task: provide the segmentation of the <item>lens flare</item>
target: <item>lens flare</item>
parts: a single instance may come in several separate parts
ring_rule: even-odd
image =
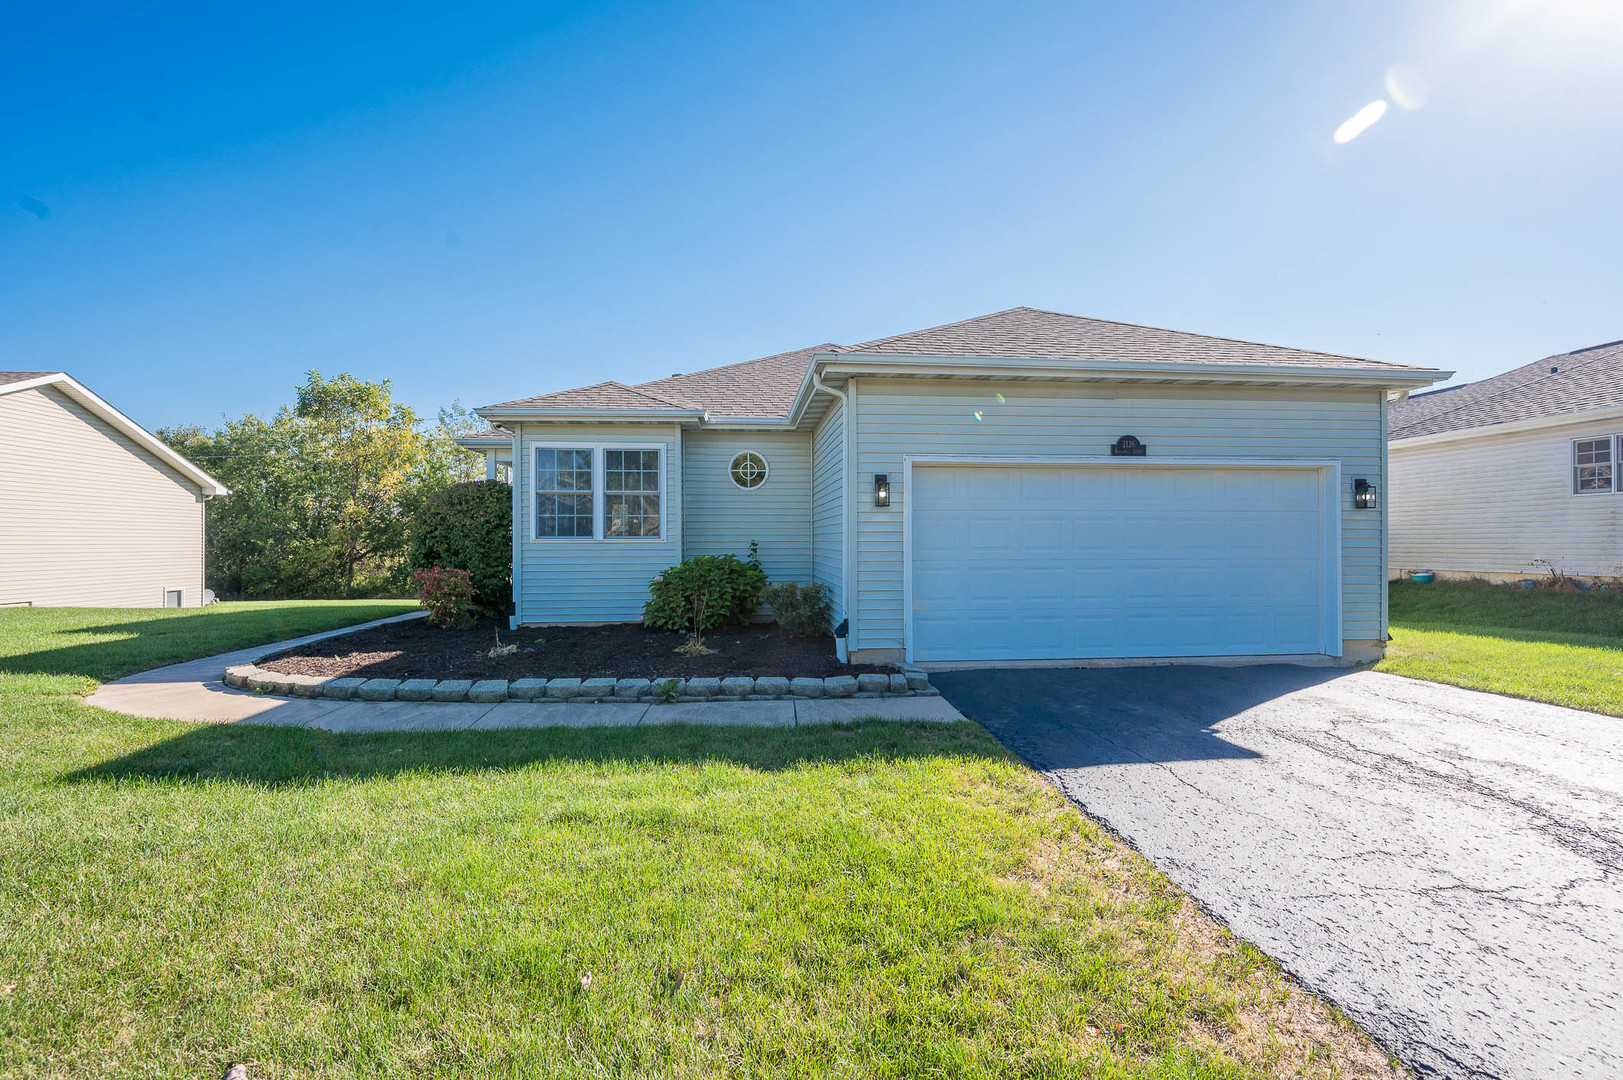
[[[1429,84],[1421,72],[1413,66],[1398,64],[1389,68],[1385,75],[1384,82],[1388,95],[1395,104],[1407,111],[1414,111],[1422,108],[1425,104],[1430,92]]]
[[[1382,118],[1388,109],[1387,101],[1382,99],[1370,103],[1359,110],[1355,114],[1336,129],[1333,137],[1336,144],[1345,144],[1351,142]]]
[[[980,410],[976,410],[972,414],[975,420],[979,422],[983,420],[983,415]]]

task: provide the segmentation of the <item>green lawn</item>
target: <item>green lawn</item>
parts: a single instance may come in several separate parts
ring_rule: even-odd
[[[1391,644],[1376,670],[1623,716],[1623,590],[1559,591],[1473,583],[1437,582],[1427,586],[1403,581],[1390,584]]]
[[[541,1076],[1153,1077],[1396,1076],[1365,1037],[1202,916],[1163,877],[1001,750],[978,725],[872,724],[813,729],[581,729],[339,736],[314,731],[194,725],[114,716],[88,708],[66,692],[132,668],[380,614],[377,605],[228,606],[203,612],[0,612],[0,1077],[211,1077],[240,1059],[255,1078]]]

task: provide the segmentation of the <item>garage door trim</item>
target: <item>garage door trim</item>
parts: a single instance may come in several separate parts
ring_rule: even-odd
[[[915,487],[913,481],[914,467],[972,467],[1049,466],[1150,469],[1167,468],[1258,469],[1313,471],[1319,474],[1319,513],[1322,561],[1321,576],[1320,653],[1334,657],[1342,656],[1341,489],[1341,462],[1335,459],[1196,457],[1129,458],[1112,456],[904,454],[902,464],[904,652],[907,662],[914,662],[913,508]]]

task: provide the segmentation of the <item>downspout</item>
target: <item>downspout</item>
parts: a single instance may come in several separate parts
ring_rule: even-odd
[[[824,384],[814,365],[811,375],[812,383],[815,388],[837,398],[842,405],[841,452],[841,496],[839,502],[841,513],[840,531],[842,558],[841,603],[843,618],[836,630],[835,642],[837,659],[842,664],[848,662],[848,642],[850,605],[848,600],[851,590],[851,555],[847,524],[851,496],[848,473],[851,417],[846,393]]]
[[[518,629],[522,620],[521,597],[522,574],[521,543],[521,459],[522,449],[521,424],[515,422],[512,426],[512,464],[510,470],[510,480],[512,488],[512,577],[513,613],[510,619],[510,629]]]

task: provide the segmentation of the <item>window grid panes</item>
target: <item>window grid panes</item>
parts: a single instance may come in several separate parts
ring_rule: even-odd
[[[536,535],[541,538],[592,538],[594,534],[593,477],[593,450],[589,448],[541,448],[536,450]]]
[[[661,494],[660,489],[660,452],[656,450],[609,450],[604,452],[604,537],[657,537],[660,533]]]
[[[735,455],[730,464],[730,477],[738,487],[748,490],[755,489],[765,482],[768,471],[766,463],[760,455],[754,452],[745,451]]]
[[[1610,492],[1614,490],[1614,437],[1574,441],[1572,462],[1573,492],[1579,494]]]

